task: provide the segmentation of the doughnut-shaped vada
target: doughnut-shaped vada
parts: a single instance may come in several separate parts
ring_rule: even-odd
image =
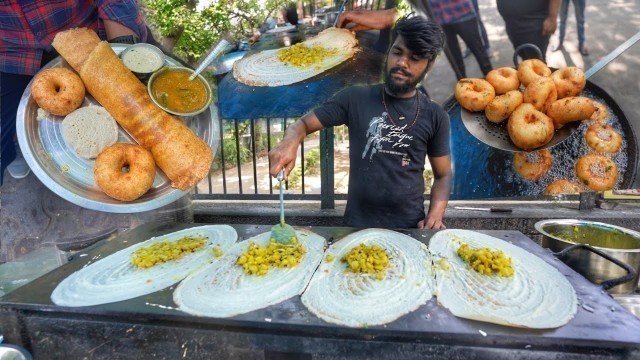
[[[137,199],[148,191],[153,184],[155,176],[155,163],[152,154],[142,146],[124,143],[116,143],[106,149],[97,156],[94,167],[94,175],[97,185],[109,196],[115,199],[123,201],[131,201]],[[124,170],[128,167],[128,171]]]
[[[464,78],[457,82],[454,94],[457,100],[463,108],[473,112],[483,111],[488,104],[492,101],[495,96],[495,90],[487,80],[472,78]]]
[[[518,77],[520,81],[525,87],[535,80],[540,77],[549,77],[552,73],[551,71],[544,62],[538,59],[528,59],[521,62],[518,67]]]
[[[609,115],[609,113],[607,107],[603,103],[593,100],[592,100],[595,110],[593,114],[590,118],[590,120],[598,122],[604,122],[605,120]]]
[[[523,95],[523,102],[533,104],[536,109],[545,113],[546,113],[548,108],[553,102],[557,100],[557,94],[554,82],[548,77],[539,77],[539,78],[530,83],[526,88]]]
[[[513,90],[501,95],[497,96],[489,103],[485,109],[485,114],[488,120],[495,123],[499,123],[509,118],[511,114],[523,101],[523,94],[518,90]]]
[[[553,121],[545,114],[535,109],[533,104],[523,103],[513,112],[509,118],[507,128],[510,138],[515,145],[521,149],[529,151],[540,147],[550,142],[554,135],[554,128]]]
[[[574,182],[562,179],[561,180],[557,180],[548,185],[545,189],[544,192],[545,195],[562,194],[577,194],[583,191],[581,186]]]
[[[609,158],[601,155],[589,154],[578,159],[575,165],[576,174],[579,180],[589,188],[595,191],[601,191],[613,189],[618,179],[618,170],[616,164]]]
[[[54,115],[65,116],[78,108],[83,103],[85,95],[85,87],[79,76],[69,69],[61,68],[52,68],[41,71],[35,77],[31,89],[31,93],[38,106],[43,109]]]
[[[522,178],[530,180],[537,180],[544,176],[551,166],[552,160],[550,151],[544,148],[543,150],[530,152],[518,152],[514,154],[513,163],[515,170]]]
[[[576,67],[566,67],[557,70],[550,75],[556,86],[557,94],[558,99],[574,96],[578,96],[583,90],[586,84],[586,78],[584,72],[580,69]]]
[[[486,79],[494,88],[496,94],[503,94],[513,90],[518,90],[520,85],[520,81],[518,77],[518,72],[516,69],[509,67],[500,67],[502,68],[495,69],[491,71],[486,75]]]
[[[558,129],[563,127],[566,123],[588,119],[593,115],[595,108],[591,99],[584,97],[570,97],[554,101],[549,107],[546,114],[553,119],[554,126]]]
[[[622,136],[609,125],[601,123],[595,123],[588,128],[585,134],[585,140],[588,146],[598,153],[607,153],[612,154],[617,152],[620,150],[622,143]]]

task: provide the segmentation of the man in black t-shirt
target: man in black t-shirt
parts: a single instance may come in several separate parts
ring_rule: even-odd
[[[394,41],[387,55],[384,85],[348,88],[338,93],[330,100],[303,117],[288,128],[282,141],[269,154],[271,162],[270,172],[274,177],[284,167],[286,176],[293,169],[299,144],[306,135],[326,127],[346,124],[349,128],[350,174],[348,198],[344,221],[347,225],[357,227],[412,228],[441,229],[450,191],[451,167],[449,144],[449,120],[445,111],[415,88],[431,68],[444,43],[444,35],[438,25],[422,17],[415,16],[398,20],[394,29]],[[432,187],[428,214],[424,213],[424,181],[423,174],[426,155],[429,157],[435,180]]]

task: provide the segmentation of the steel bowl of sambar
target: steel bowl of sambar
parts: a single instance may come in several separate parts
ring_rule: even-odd
[[[162,109],[171,114],[182,116],[191,116],[196,115],[206,110],[212,102],[213,98],[211,87],[207,80],[200,74],[192,80],[188,79],[194,72],[192,69],[184,67],[174,67],[166,66],[152,74],[147,85],[149,94],[154,103]]]

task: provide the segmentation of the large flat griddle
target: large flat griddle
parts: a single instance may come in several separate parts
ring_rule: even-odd
[[[218,103],[222,118],[239,120],[261,118],[284,117],[300,117],[319,105],[330,99],[334,94],[348,86],[380,83],[384,62],[384,54],[375,51],[358,44],[359,51],[351,58],[332,68],[304,81],[284,86],[271,87],[263,86],[249,86],[234,79],[232,72],[228,73],[218,86]],[[264,34],[259,41],[253,45],[247,55],[260,51],[279,48],[292,45],[304,41],[317,34],[321,29],[306,27],[290,33]]]
[[[74,255],[70,262],[0,299],[0,308],[43,317],[77,318],[81,321],[134,322],[140,323],[192,329],[218,329],[260,334],[338,339],[358,343],[369,341],[387,341],[417,344],[431,343],[441,345],[500,348],[525,350],[531,348],[553,351],[573,351],[579,348],[581,353],[603,349],[628,349],[637,354],[640,347],[640,320],[628,312],[600,288],[592,284],[521,233],[516,231],[485,231],[481,232],[509,241],[538,256],[564,274],[575,288],[579,300],[578,313],[567,325],[556,329],[540,330],[516,328],[457,318],[433,299],[416,310],[387,325],[362,328],[348,328],[327,323],[307,311],[297,296],[279,304],[231,318],[223,319],[196,317],[177,311],[171,297],[174,286],[145,296],[121,302],[90,307],[70,308],[55,306],[48,297],[57,284],[70,274],[96,259],[105,257],[120,249],[151,237],[179,230],[194,225],[175,225],[145,224],[110,241],[99,243],[83,252]],[[308,228],[333,242],[358,229],[346,228],[313,227]],[[270,230],[270,226],[234,225],[241,240]],[[427,244],[434,231],[400,231]]]

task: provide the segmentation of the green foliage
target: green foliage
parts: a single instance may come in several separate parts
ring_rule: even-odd
[[[314,175],[319,173],[320,152],[317,148],[308,151],[305,155],[305,176]],[[300,189],[301,185],[302,171],[300,166],[296,165],[289,175],[288,180],[288,189]],[[279,190],[279,184],[275,182],[274,188]]]
[[[224,138],[223,142],[224,162],[225,168],[228,168],[237,166],[237,150],[236,145],[235,138]],[[240,159],[241,165],[251,159],[251,153],[249,149],[241,144],[239,145],[240,152]],[[221,167],[221,161],[220,156],[217,156],[217,168]]]
[[[318,148],[316,148],[309,151],[305,154],[305,175],[310,175],[317,174],[319,170],[320,156],[320,152]]]
[[[184,0],[143,0],[143,4],[148,10],[148,20],[153,27],[159,30],[160,34],[165,37],[178,37],[173,53],[184,60],[193,63],[208,51],[224,32],[229,32],[236,39],[242,38],[254,32],[279,5],[278,0],[224,0],[214,2],[200,12],[188,7],[191,2]]]

